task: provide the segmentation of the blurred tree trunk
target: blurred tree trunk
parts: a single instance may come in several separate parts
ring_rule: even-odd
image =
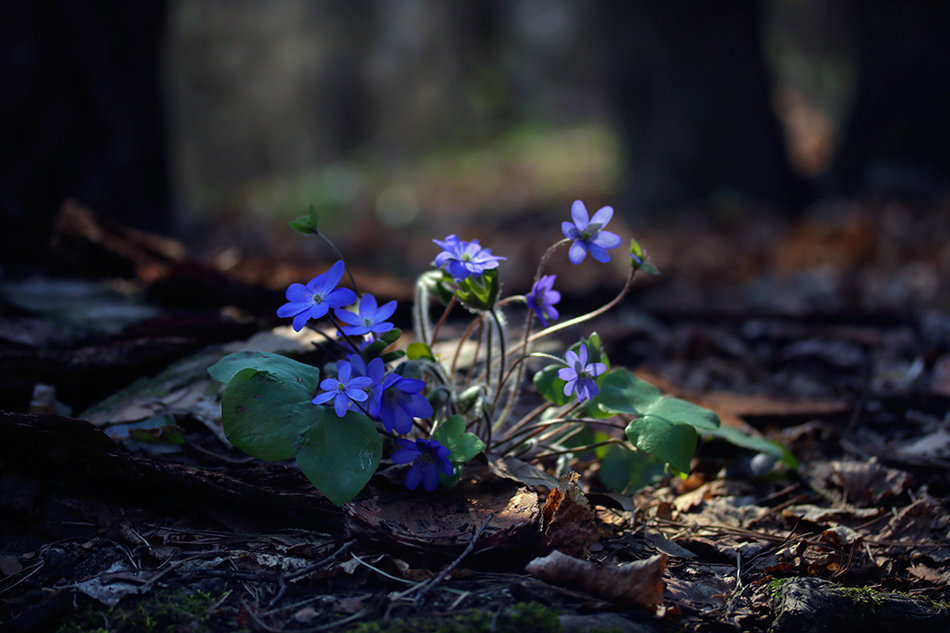
[[[43,250],[53,218],[64,198],[76,198],[112,220],[156,231],[165,228],[168,217],[169,194],[159,86],[159,58],[164,18],[165,0],[140,0],[101,7],[94,3],[61,1],[46,3],[5,1],[0,29],[0,79],[3,83],[0,116],[4,126],[0,165],[0,248],[3,263],[14,266],[28,260],[37,260]]]
[[[904,2],[881,0],[853,0],[848,7],[856,21],[857,39],[858,83],[852,110],[833,167],[836,182],[845,193],[874,193],[906,195],[931,195],[945,193],[950,187],[950,47],[950,3],[945,0],[916,0]]]
[[[736,194],[743,197],[795,205],[799,201],[802,188],[789,167],[781,127],[771,105],[772,91],[762,48],[762,1],[736,0],[709,2],[701,0],[675,0],[663,3],[646,0],[604,0],[600,6],[612,48],[609,62],[612,93],[628,152],[628,185],[634,207],[659,208],[712,202]]]

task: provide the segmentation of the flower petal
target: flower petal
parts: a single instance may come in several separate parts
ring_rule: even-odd
[[[360,299],[359,306],[359,315],[364,318],[373,317],[377,311],[377,302],[374,296],[370,294],[366,294]]]
[[[347,288],[335,288],[325,296],[325,302],[334,307],[341,307],[349,305],[355,302],[357,298],[355,292]]]
[[[294,330],[298,332],[302,330],[310,318],[310,314],[311,310],[308,309],[301,312],[294,317],[292,325]]]
[[[325,391],[312,399],[312,404],[323,404],[333,398],[336,394],[332,391]]]
[[[605,226],[611,219],[614,212],[613,208],[609,206],[605,206],[598,210],[591,219],[590,225],[596,224],[600,227]]]
[[[415,490],[422,480],[421,466],[417,463],[414,462],[407,473],[405,483],[406,487],[411,490]]]
[[[414,446],[411,448],[400,448],[393,453],[391,457],[392,461],[396,464],[403,464],[412,462],[419,456],[419,452]]]
[[[350,404],[350,402],[346,395],[341,393],[336,396],[334,403],[334,409],[337,416],[341,418],[345,416]]]
[[[345,271],[345,266],[343,261],[339,260],[331,266],[331,268],[323,275],[322,284],[325,293],[338,285]]]
[[[591,241],[591,243],[595,244],[605,249],[612,249],[618,247],[623,242],[622,238],[618,235],[609,231],[600,230]]]
[[[571,246],[569,252],[569,259],[573,265],[577,265],[583,261],[587,253],[587,247],[582,241],[575,241]]]
[[[313,293],[303,284],[299,283],[291,283],[288,287],[285,293],[287,300],[293,303],[308,303]]]
[[[426,464],[420,468],[423,472],[423,487],[430,492],[434,491],[438,486],[439,479],[438,476],[438,472],[436,468],[433,464]]]
[[[589,215],[583,202],[579,200],[575,200],[573,204],[571,213],[575,225],[580,232],[586,229],[589,223]]]
[[[285,318],[296,315],[310,308],[310,303],[288,303],[279,307],[277,311],[277,317]]]
[[[593,258],[601,263],[605,263],[609,261],[610,257],[606,250],[605,250],[600,246],[592,242],[588,244],[588,249]]]
[[[393,314],[397,306],[397,300],[392,300],[379,307],[376,313],[376,321],[379,322],[385,321],[388,318]]]
[[[578,230],[575,225],[566,221],[562,221],[562,232],[566,238],[571,239],[578,239],[580,235]]]

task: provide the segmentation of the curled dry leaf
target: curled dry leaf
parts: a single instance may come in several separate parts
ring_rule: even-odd
[[[558,550],[573,556],[583,556],[591,545],[599,541],[603,535],[603,528],[597,524],[589,503],[583,492],[576,483],[579,477],[574,471],[561,476],[557,487],[552,489],[542,510],[544,530],[544,542],[547,549]]]
[[[555,550],[547,556],[532,560],[525,568],[527,572],[548,583],[580,590],[597,597],[623,605],[641,607],[654,611],[663,600],[664,590],[662,575],[666,567],[666,555],[659,554],[646,559],[610,566],[599,567],[590,562],[575,558]]]

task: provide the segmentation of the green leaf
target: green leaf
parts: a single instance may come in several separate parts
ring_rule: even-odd
[[[491,310],[494,306],[499,292],[500,286],[497,269],[491,269],[478,276],[470,276],[459,282],[456,293],[461,303],[474,310]]]
[[[697,446],[698,436],[696,429],[688,424],[673,422],[663,418],[646,415],[630,422],[625,429],[626,436],[636,448],[670,464],[674,468],[682,472],[689,472],[691,459]]]
[[[598,475],[602,483],[610,489],[620,493],[629,494],[638,489],[666,478],[665,462],[645,452],[633,451],[625,447],[617,445],[609,445],[601,461]]]
[[[608,374],[601,385],[599,395],[592,400],[600,406],[618,413],[625,413],[643,416],[649,415],[665,419],[671,422],[688,424],[702,431],[711,431],[720,427],[720,421],[715,412],[678,398],[666,397],[653,385],[636,377],[632,372],[623,368],[618,368]]]
[[[556,405],[563,405],[570,401],[570,397],[564,395],[563,390],[567,382],[557,377],[557,373],[561,366],[555,365],[550,365],[535,373],[533,380],[535,386],[543,397],[550,402]]]
[[[396,342],[401,337],[402,333],[401,329],[394,327],[383,334],[380,338],[388,344],[392,344]]]
[[[302,215],[289,222],[289,226],[295,231],[304,234],[312,234],[317,233],[318,227],[318,215],[314,205],[310,204],[308,215]]]
[[[639,378],[625,368],[618,368],[608,373],[601,384],[599,394],[594,400],[599,404],[606,408],[619,413],[639,414],[646,411],[648,407],[664,397],[662,393],[651,384]]]
[[[430,438],[437,441],[450,451],[450,461],[454,464],[461,464],[473,458],[484,450],[485,446],[484,442],[474,434],[467,432],[464,418],[459,415],[455,415],[442,422],[437,428]]]
[[[409,344],[406,350],[408,359],[411,360],[417,360],[422,359],[436,362],[436,359],[433,353],[427,344],[423,342],[414,342]]]
[[[630,244],[629,251],[631,255],[631,264],[634,270],[639,270],[647,274],[655,275],[659,275],[658,269],[651,263],[646,260],[641,245],[635,240],[631,239]]]
[[[652,262],[646,261],[640,266],[639,270],[647,274],[655,276],[659,276],[660,272]]]
[[[281,379],[314,386],[310,398],[315,394],[319,376],[319,370],[314,367],[291,359],[282,355],[270,353],[251,351],[245,351],[231,354],[223,358],[207,370],[214,380],[227,384],[240,370],[249,368],[261,371],[267,371]]]
[[[361,358],[367,363],[378,357],[382,358],[397,351],[402,352],[401,350],[385,353],[385,350],[398,340],[401,335],[401,330],[394,328],[381,337],[374,340],[364,347],[360,352]],[[405,353],[400,353],[397,357],[401,357]],[[384,358],[384,362],[390,362]]]
[[[271,461],[289,459],[296,454],[301,435],[308,429],[309,415],[318,407],[311,402],[317,388],[315,372],[312,382],[285,379],[269,371],[260,371],[247,367],[235,374],[228,384],[222,397],[222,419],[226,437],[239,449],[256,458]]]
[[[794,469],[799,467],[798,461],[787,448],[778,443],[763,437],[753,436],[737,428],[723,426],[711,431],[701,431],[702,437],[716,437],[727,441],[737,446],[769,455]]]
[[[365,416],[351,411],[342,418],[337,417],[332,408],[311,405],[312,409],[308,417],[308,427],[302,437],[296,460],[301,470],[314,486],[332,502],[339,506],[349,501],[361,491],[374,473],[380,462],[382,451],[382,439],[372,420]]]
[[[689,424],[700,431],[713,431],[719,428],[720,422],[718,415],[713,411],[678,398],[665,397],[644,410],[643,414],[663,418],[672,422]]]

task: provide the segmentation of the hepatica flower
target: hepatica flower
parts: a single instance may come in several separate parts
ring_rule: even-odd
[[[411,430],[414,418],[430,418],[433,413],[432,405],[422,393],[426,383],[422,380],[407,378],[395,373],[391,373],[373,390],[373,398],[370,408],[370,414],[380,420],[387,431],[405,434]]]
[[[581,344],[578,353],[568,350],[565,356],[565,360],[568,366],[558,370],[557,374],[560,379],[568,381],[563,390],[564,395],[569,397],[575,392],[580,402],[595,397],[599,392],[595,379],[595,377],[606,371],[606,365],[600,362],[588,363],[588,351],[586,345]]]
[[[593,218],[588,219],[588,213],[584,204],[580,200],[576,200],[572,207],[572,216],[573,222],[562,222],[562,231],[565,237],[574,240],[569,251],[569,258],[572,264],[578,265],[586,256],[588,252],[597,260],[601,262],[606,262],[610,259],[606,249],[614,249],[621,244],[622,240],[618,235],[602,229],[612,219],[613,211],[612,207],[608,206],[603,207],[594,214]]]
[[[326,315],[331,308],[339,308],[355,302],[357,296],[351,289],[336,287],[342,277],[345,268],[343,261],[337,261],[326,273],[319,275],[306,284],[292,283],[287,289],[285,295],[288,302],[277,309],[277,315],[282,318],[293,316],[293,327],[294,331],[300,331],[310,319],[318,319]]]
[[[333,404],[336,415],[341,418],[345,416],[352,402],[362,402],[367,400],[369,396],[366,389],[372,386],[374,380],[368,376],[353,376],[351,362],[340,359],[337,363],[337,378],[325,378],[319,385],[323,392],[319,394],[311,401],[315,404],[323,404],[333,400]]]
[[[394,299],[377,308],[377,301],[374,296],[366,294],[360,299],[358,314],[347,310],[337,309],[334,314],[342,321],[348,324],[341,328],[342,333],[353,336],[364,335],[369,333],[382,334],[394,328],[393,323],[385,321],[394,313],[397,303]]]
[[[556,320],[559,316],[559,312],[552,306],[560,301],[561,297],[560,293],[552,288],[557,275],[547,275],[540,278],[533,286],[531,290],[526,297],[526,302],[528,306],[537,316],[541,320],[542,326],[547,327],[546,319]]]
[[[392,456],[393,462],[397,464],[412,463],[406,476],[405,483],[408,489],[415,490],[421,482],[426,490],[431,492],[437,488],[439,479],[439,471],[448,476],[454,475],[454,468],[448,459],[450,452],[437,441],[431,440],[418,439],[413,442],[399,437],[397,441],[400,447]]]
[[[444,268],[457,284],[469,276],[479,276],[487,270],[498,268],[499,262],[507,258],[492,255],[490,249],[482,248],[477,239],[470,242],[461,241],[455,234],[447,236],[444,240],[432,240],[443,249],[436,257],[434,262],[436,267]]]

